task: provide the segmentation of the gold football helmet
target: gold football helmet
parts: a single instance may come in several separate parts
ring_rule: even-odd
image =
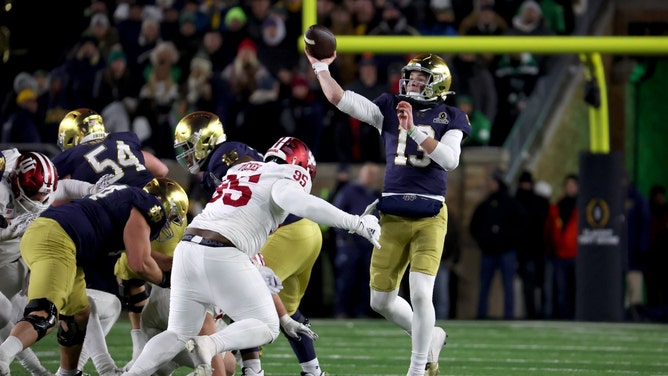
[[[177,160],[185,169],[194,174],[198,173],[209,155],[214,149],[219,144],[226,140],[226,134],[224,133],[223,126],[218,116],[210,112],[204,111],[196,111],[187,115],[180,120],[175,129],[175,142],[174,147]]]
[[[158,197],[164,207],[167,218],[167,222],[158,239],[160,241],[166,241],[170,239],[175,235],[172,226],[184,226],[187,222],[187,215],[189,207],[189,199],[184,189],[175,181],[169,178],[154,178],[142,188],[148,193]]]
[[[419,54],[410,60],[402,69],[402,77],[399,82],[399,96],[421,104],[426,104],[437,103],[444,100],[448,94],[455,94],[450,89],[452,78],[449,68],[445,62],[440,56],[433,54]],[[408,84],[411,82],[410,75],[412,71],[418,71],[427,74],[427,81],[420,92],[412,92],[408,90]]]
[[[60,123],[58,131],[58,137],[57,144],[63,151],[79,144],[98,139],[106,138],[107,134],[102,117],[93,110],[86,108],[79,108],[67,113]]]

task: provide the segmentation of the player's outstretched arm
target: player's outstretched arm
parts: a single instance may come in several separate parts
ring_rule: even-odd
[[[372,215],[353,215],[341,210],[325,200],[305,192],[296,181],[292,180],[284,179],[276,182],[272,188],[272,199],[281,208],[295,215],[310,219],[317,223],[352,231],[364,237],[372,243],[375,247],[380,248],[378,241],[381,231],[378,222],[378,218]]]
[[[158,158],[152,154],[146,151],[142,151],[145,161],[145,165],[150,172],[157,178],[166,177],[169,171],[169,167]]]

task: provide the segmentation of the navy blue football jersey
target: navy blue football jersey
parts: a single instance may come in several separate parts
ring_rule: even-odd
[[[59,176],[63,178],[69,176],[70,178],[94,183],[107,174],[116,175],[109,184],[125,184],[138,187],[142,187],[155,177],[146,167],[140,140],[135,133],[131,132],[110,133],[105,139],[81,144],[66,150],[56,156],[52,160],[57,169]]]
[[[373,101],[379,107],[384,116],[381,134],[384,142],[386,157],[386,169],[383,192],[392,193],[412,193],[446,196],[447,176],[446,171],[428,157],[417,143],[409,139],[407,132],[400,127],[396,107],[399,100],[392,94],[384,93]],[[415,126],[422,131],[438,140],[448,131],[454,129],[461,130],[466,138],[470,133],[471,127],[466,113],[455,107],[442,104],[432,108],[420,109],[415,106],[413,108],[413,117]]]
[[[118,258],[122,250],[126,249],[123,239],[123,232],[130,215],[132,208],[137,208],[145,218],[151,229],[150,240],[156,239],[167,221],[163,206],[157,198],[140,188],[124,185],[113,185],[93,195],[57,206],[52,206],[42,213],[41,217],[50,218],[58,222],[71,238],[77,248],[77,264],[82,265],[92,265],[98,260],[109,258]]]
[[[221,144],[211,153],[209,161],[203,174],[200,182],[201,186],[209,197],[211,197],[227,172],[231,164],[236,160],[245,156],[250,156],[257,161],[262,161],[263,157],[257,150],[241,142],[227,141]]]

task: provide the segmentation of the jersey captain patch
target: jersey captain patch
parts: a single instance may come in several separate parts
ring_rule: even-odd
[[[439,117],[434,118],[433,121],[435,123],[445,124],[449,124],[449,120],[446,112],[440,112],[438,116]]]

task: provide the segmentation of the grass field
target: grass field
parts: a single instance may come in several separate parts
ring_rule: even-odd
[[[574,375],[583,376],[616,375],[668,375],[668,325],[653,324],[599,323],[537,321],[468,321],[454,320],[439,322],[449,334],[448,344],[442,354],[441,375],[472,376]],[[365,375],[370,376],[404,376],[407,369],[410,355],[410,338],[394,326],[381,319],[343,321],[315,319],[312,327],[320,336],[316,344],[320,364],[330,375],[339,376]],[[263,366],[267,376],[296,376],[301,371],[286,340],[282,336],[274,343],[263,347]],[[121,318],[107,338],[109,350],[119,366],[123,365],[131,358],[131,346],[128,321]],[[54,372],[58,366],[58,351],[53,332],[33,347],[46,367]],[[15,361],[12,365],[12,375],[27,375]],[[185,375],[190,370],[181,368],[175,375]],[[96,375],[89,361],[86,371]]]

